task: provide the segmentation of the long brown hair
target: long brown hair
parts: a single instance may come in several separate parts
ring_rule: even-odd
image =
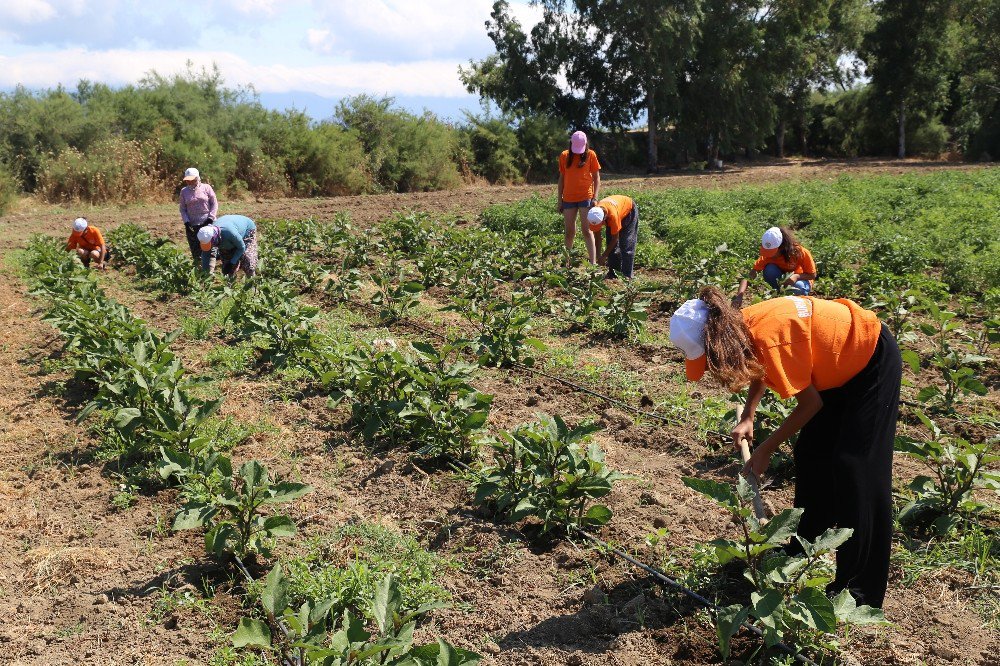
[[[779,253],[784,259],[786,263],[791,264],[797,263],[802,256],[801,246],[791,229],[782,225],[779,229],[782,235],[782,243],[779,247]]]
[[[584,151],[580,155],[578,166],[580,168],[585,166],[589,158],[590,149],[589,148],[589,140],[584,147]],[[572,167],[573,158],[572,145],[567,152],[566,167],[568,169]]]
[[[739,310],[732,306],[730,301],[716,286],[705,286],[697,296],[707,305],[708,313],[705,329],[705,344],[707,360],[707,370],[718,382],[732,392],[737,392],[747,387],[752,381],[763,377],[763,368],[756,357],[750,332]]]

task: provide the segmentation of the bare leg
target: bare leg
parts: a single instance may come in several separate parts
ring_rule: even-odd
[[[600,241],[595,240],[595,235],[590,229],[587,220],[587,214],[588,210],[580,207],[579,212],[580,226],[581,230],[587,250],[589,260],[592,265],[597,263],[598,244]]]
[[[567,208],[563,210],[564,218],[565,245],[567,257],[565,265],[569,266],[571,262],[570,259],[572,252],[572,248],[575,236],[575,220],[577,213],[577,209],[573,208]]]

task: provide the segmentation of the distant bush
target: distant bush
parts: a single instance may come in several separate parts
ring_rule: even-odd
[[[163,193],[166,189],[164,183],[156,177],[156,155],[148,144],[116,138],[99,141],[85,154],[72,147],[67,148],[57,155],[43,160],[38,180],[38,192],[44,200],[51,202],[64,202],[83,201],[91,203],[128,203],[142,201]]]
[[[428,111],[420,116],[392,108],[392,98],[376,99],[365,94],[342,101],[337,107],[335,117],[344,127],[357,134],[368,158],[368,166],[379,189],[391,191],[423,191],[456,187],[462,182],[453,158],[457,147],[457,132]]]
[[[3,163],[0,163],[0,215],[5,214],[9,209],[15,200],[18,192],[18,184],[14,176]]]

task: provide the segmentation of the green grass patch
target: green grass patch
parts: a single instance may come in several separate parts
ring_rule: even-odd
[[[413,537],[378,524],[362,522],[345,525],[331,534],[310,539],[297,547],[296,555],[281,559],[289,581],[290,595],[299,603],[304,599],[333,599],[339,609],[351,608],[368,616],[368,612],[361,600],[372,598],[377,584],[387,573],[393,573],[398,579],[405,607],[410,610],[427,603],[450,600],[450,594],[434,580],[454,564],[428,551]]]

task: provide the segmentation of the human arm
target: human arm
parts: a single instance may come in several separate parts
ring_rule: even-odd
[[[190,218],[188,214],[187,209],[183,188],[179,197],[179,210],[183,221],[185,225],[190,225]]]
[[[206,184],[209,206],[210,209],[208,215],[211,221],[216,220],[218,215],[218,203],[216,195],[213,188],[209,185]]]
[[[68,239],[65,247],[65,251],[70,251],[78,247],[79,243],[78,238],[78,234],[72,232]]]
[[[816,279],[817,275],[814,273],[809,273],[803,272],[801,273],[790,273],[783,282],[784,285],[792,285],[801,280],[810,281]]]
[[[233,238],[232,241],[234,248],[233,256],[229,263],[234,266],[238,265],[247,248],[243,237],[239,234],[232,234]]]
[[[793,435],[798,432],[819,412],[823,405],[823,400],[815,386],[811,384],[796,395],[796,406],[775,431],[754,450],[749,461],[744,466],[743,473],[746,474],[751,471],[759,477],[766,471],[770,464],[771,457],[778,448]]]
[[[620,233],[610,235],[607,246],[603,253],[599,253],[598,264],[602,266],[606,265],[608,260],[616,247],[617,246]],[[600,237],[600,233],[595,233],[595,239]]]
[[[557,189],[557,208],[558,212],[562,213],[564,209],[563,204],[563,197],[564,183],[565,177],[564,173],[560,172]]]
[[[743,408],[741,420],[736,425],[731,432],[736,449],[740,449],[740,443],[743,439],[747,439],[752,442],[753,440],[753,430],[755,411],[766,390],[766,386],[762,380],[753,380],[748,390],[748,397],[746,403]]]
[[[596,204],[600,199],[599,193],[600,189],[601,181],[600,172],[599,170],[595,170],[592,175],[593,177],[593,197],[591,203],[592,206]]]
[[[752,268],[747,278],[741,280],[737,294],[734,297],[732,301],[733,306],[738,308],[742,306],[744,295],[747,290],[749,282],[757,277],[758,271]]]

